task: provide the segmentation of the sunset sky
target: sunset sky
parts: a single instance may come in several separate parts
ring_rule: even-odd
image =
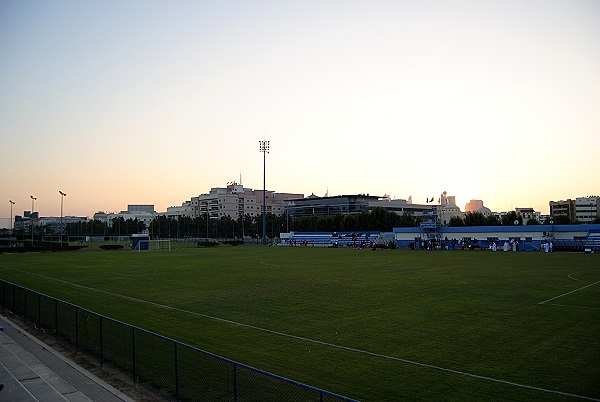
[[[30,194],[38,198],[34,207],[43,216],[60,216],[60,190],[66,193],[64,215],[92,216],[95,211],[121,211],[129,204],[154,204],[158,212],[241,177],[245,187],[263,189],[263,161],[258,140],[269,139],[271,152],[267,156],[267,188],[278,192],[387,195],[420,203],[447,190],[462,210],[469,199],[480,199],[494,212],[529,206],[547,215],[549,201],[600,194],[600,1],[529,1],[133,1],[38,1],[2,0],[0,8],[0,226],[9,226],[10,200],[14,200],[13,215],[31,209]]]

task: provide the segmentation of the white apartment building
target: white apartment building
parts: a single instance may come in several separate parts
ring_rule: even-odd
[[[166,215],[171,217],[184,216],[192,218],[208,215],[211,219],[218,219],[222,217],[229,217],[236,220],[243,215],[254,217],[262,214],[263,201],[263,190],[255,190],[248,188],[244,188],[243,185],[233,182],[224,187],[211,188],[210,193],[200,195],[197,197],[192,197],[190,201],[186,201],[180,206],[168,207]],[[266,201],[267,213],[272,213],[276,215],[282,215],[285,211],[285,201],[292,199],[299,199],[304,198],[304,194],[284,193],[278,193],[268,190],[264,194],[266,194]]]
[[[166,213],[163,214],[166,216],[175,218],[180,217],[184,217],[195,218],[195,209],[192,205],[192,201],[186,201],[180,206],[176,206],[168,207]]]
[[[589,196],[587,197],[577,197],[575,204],[575,217],[579,222],[584,223],[591,223],[599,216],[600,206],[600,196]]]
[[[157,214],[154,211],[154,205],[136,205],[130,204],[126,211],[108,213],[104,212],[96,212],[93,219],[105,223],[107,223],[110,227],[114,218],[122,218],[125,220],[138,220],[149,226],[152,221]]]

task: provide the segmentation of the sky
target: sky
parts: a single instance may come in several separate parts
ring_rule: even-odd
[[[153,204],[158,212],[233,181],[255,189],[263,189],[263,155],[259,150],[259,140],[270,140],[270,152],[266,156],[266,187],[277,192],[329,195],[355,194],[386,195],[421,203],[446,191],[463,211],[469,199],[479,199],[496,213],[529,206],[547,215],[549,201],[600,194],[600,1],[493,1],[351,1],[145,1],[130,0],[76,1],[2,0],[0,8],[0,226],[8,226],[10,200],[14,200],[13,215],[31,209],[31,194],[41,216],[60,216],[61,191],[65,192],[64,215],[91,216],[97,211],[124,211],[128,204]]]

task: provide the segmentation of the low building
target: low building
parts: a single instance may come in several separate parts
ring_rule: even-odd
[[[32,224],[34,227],[38,226],[39,216],[39,212],[24,211],[23,216],[17,215],[14,216],[14,220],[13,227],[14,230],[31,230]]]
[[[126,221],[129,220],[137,220],[144,223],[148,227],[157,214],[154,210],[154,205],[128,205],[128,209],[124,211],[108,213],[101,211],[94,213],[94,220],[108,224],[108,226],[112,226],[113,220],[121,218]]]
[[[66,225],[83,223],[88,221],[88,217],[67,216],[59,217],[40,217],[38,212],[31,213],[30,211],[24,211],[23,216],[15,215],[14,220],[14,225],[13,230],[18,231],[30,232],[32,229],[32,224],[35,231],[37,232],[39,228],[45,228],[45,233],[52,234],[59,234],[61,231],[61,224],[64,232]]]
[[[412,203],[402,199],[392,199],[388,196],[371,196],[368,194],[362,194],[331,196],[319,197],[313,194],[305,198],[290,200],[286,203],[286,210],[290,217],[295,218],[299,218],[307,216],[328,216],[340,213],[344,215],[371,211],[378,206],[401,215],[405,213],[416,216],[421,216],[422,212],[430,211],[439,207],[434,204],[425,205]]]
[[[311,194],[311,196],[287,201],[286,210],[289,216],[295,219],[307,216],[323,216],[336,215],[337,213],[346,214],[352,214],[370,210],[374,207],[373,204],[377,204],[382,197],[376,196],[371,196],[367,194],[330,196],[321,197]],[[398,208],[402,209],[403,206],[398,205]]]
[[[67,216],[61,217],[42,217],[34,222],[35,227],[46,227],[46,233],[61,234],[61,224],[63,233],[65,232],[67,225],[74,224],[84,223],[88,221],[88,217]]]
[[[127,210],[130,213],[155,213],[155,208],[153,204],[129,204]]]
[[[446,227],[441,227],[435,232],[429,232],[435,236],[430,236],[419,228],[394,228],[393,230],[397,246],[401,248],[417,247],[422,242],[432,242],[442,248],[457,248],[463,245],[474,245],[485,248],[494,243],[499,247],[506,243],[514,243],[518,250],[532,251],[539,250],[543,243],[552,243],[556,250],[564,249],[566,250],[583,251],[587,248],[593,250],[600,251],[600,224],[579,224],[577,225],[530,225],[496,226]]]
[[[523,223],[524,224],[528,224],[526,223],[530,220],[534,220],[540,222],[541,216],[540,212],[536,212],[533,208],[520,208],[516,207],[515,211],[517,215],[522,217]]]

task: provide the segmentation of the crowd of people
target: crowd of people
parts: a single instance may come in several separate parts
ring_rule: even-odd
[[[481,242],[475,239],[464,239],[460,240],[454,239],[449,240],[448,238],[442,239],[435,238],[424,240],[408,243],[411,250],[419,249],[422,250],[450,250],[454,250],[458,249],[463,250],[477,250],[486,248],[494,252],[495,252],[501,247],[502,251],[519,251],[519,242],[514,239],[499,241],[501,240],[493,241],[485,240]],[[554,247],[552,241],[542,243],[538,251],[547,253],[552,252]]]

